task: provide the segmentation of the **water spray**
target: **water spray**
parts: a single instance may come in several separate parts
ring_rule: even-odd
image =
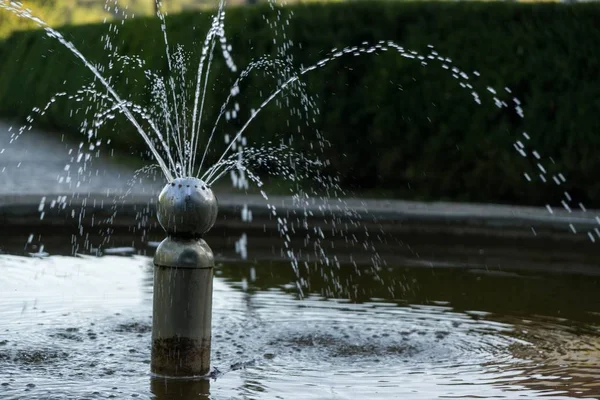
[[[202,179],[189,178],[178,178],[167,184],[159,195],[158,208],[158,220],[169,236],[160,243],[154,258],[154,284],[151,370],[154,374],[176,377],[189,377],[207,375],[210,369],[212,302],[214,260],[212,251],[202,237],[214,225],[218,210],[217,200],[209,186]]]

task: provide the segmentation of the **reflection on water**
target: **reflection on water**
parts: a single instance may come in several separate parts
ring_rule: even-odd
[[[584,276],[501,273],[477,269],[468,270],[396,267],[373,272],[367,268],[342,267],[329,270],[305,269],[300,272],[313,293],[300,300],[294,284],[296,275],[287,264],[224,264],[216,269],[213,326],[213,363],[216,379],[188,381],[159,378],[149,375],[152,280],[151,260],[146,257],[52,257],[41,259],[4,255],[0,259],[0,399],[128,398],[181,399],[302,399],[397,398],[424,399],[453,397],[544,398],[600,397],[600,333],[599,278]]]

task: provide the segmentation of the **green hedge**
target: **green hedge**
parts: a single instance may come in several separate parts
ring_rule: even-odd
[[[537,204],[559,203],[564,191],[589,206],[600,207],[600,38],[600,4],[567,5],[463,2],[457,3],[355,2],[296,6],[286,35],[296,44],[292,52],[296,65],[315,63],[331,49],[388,39],[408,48],[427,54],[429,44],[468,74],[483,103],[475,104],[469,90],[463,90],[449,72],[435,62],[426,67],[389,51],[380,55],[346,57],[310,74],[304,79],[321,112],[312,126],[301,129],[306,142],[295,140],[298,147],[306,147],[319,130],[332,145],[324,150],[333,170],[341,172],[345,187],[389,193],[406,198]],[[34,106],[42,106],[55,92],[74,92],[93,77],[55,41],[38,32],[13,34],[0,49],[0,114],[23,119]],[[226,28],[236,63],[242,67],[255,58],[274,51],[272,32],[262,17],[274,18],[274,12],[261,6],[228,10]],[[166,71],[161,32],[155,19],[136,19],[121,26],[118,43],[120,54],[141,54],[150,69]],[[285,109],[271,106],[254,121],[246,136],[255,144],[288,136],[298,124]],[[170,41],[194,51],[203,40],[209,20],[206,14],[192,13],[173,16],[168,19]],[[91,61],[105,65],[108,59],[99,38],[107,31],[103,25],[63,28],[63,32]],[[217,50],[205,119],[212,122],[235,76],[227,70]],[[113,146],[140,154],[145,152],[145,146],[129,124],[119,118],[101,134],[112,139]],[[58,101],[39,122],[48,126],[75,131],[81,122],[81,113],[72,117],[73,102]],[[142,71],[131,70],[112,78],[117,90],[145,103],[150,98]],[[255,106],[274,88],[272,81],[259,74],[245,83],[239,99],[243,110]],[[525,130],[531,138],[528,143],[543,156],[549,182],[541,183],[534,160],[520,157],[512,146]],[[524,119],[494,105],[486,86],[492,86],[509,105],[514,95],[523,101]],[[567,183],[559,186],[552,182],[551,174],[560,171],[567,177]],[[236,124],[224,124],[218,133],[232,132]],[[532,184],[524,180],[525,171],[534,177]],[[213,155],[223,148],[218,138]]]

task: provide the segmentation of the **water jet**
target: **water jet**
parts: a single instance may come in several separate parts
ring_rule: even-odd
[[[213,277],[214,259],[212,251],[202,237],[214,224],[217,216],[217,201],[211,189],[199,178],[178,178],[167,184],[159,195],[158,210],[158,220],[169,236],[161,242],[154,256],[154,278],[151,371],[162,376],[186,377],[206,375],[210,368],[210,363]]]

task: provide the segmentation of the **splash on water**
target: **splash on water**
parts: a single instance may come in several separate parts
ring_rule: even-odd
[[[357,251],[370,253],[374,274],[386,263],[377,253],[377,244],[387,241],[385,231],[371,232],[360,221],[367,211],[352,208],[345,199],[350,196],[340,185],[340,178],[322,173],[330,163],[320,156],[329,145],[323,134],[317,131],[313,154],[296,152],[293,145],[302,139],[295,136],[280,143],[255,143],[245,135],[248,126],[260,115],[262,110],[274,103],[294,115],[301,115],[308,126],[320,113],[313,98],[308,92],[302,78],[339,60],[361,56],[374,56],[390,52],[426,67],[443,68],[457,83],[459,88],[467,91],[478,105],[491,101],[497,108],[505,109],[521,118],[525,117],[521,102],[508,87],[498,90],[479,82],[480,74],[476,71],[469,73],[453,65],[451,58],[440,55],[431,44],[423,54],[386,40],[334,49],[313,65],[297,67],[288,51],[295,45],[284,32],[294,12],[287,13],[273,0],[269,1],[273,16],[265,16],[266,23],[272,28],[276,50],[275,56],[260,56],[238,72],[226,34],[224,0],[220,2],[201,47],[198,65],[193,68],[189,66],[190,56],[183,47],[168,42],[166,15],[156,12],[162,30],[168,70],[165,75],[146,69],[142,58],[117,54],[114,38],[118,33],[118,25],[111,23],[103,42],[110,60],[107,65],[97,66],[88,61],[78,49],[60,33],[35,16],[19,2],[0,0],[0,7],[33,21],[43,28],[48,36],[59,41],[79,59],[95,79],[75,93],[56,93],[45,106],[34,109],[25,126],[12,135],[13,141],[30,128],[35,115],[44,115],[59,98],[64,97],[74,102],[92,104],[84,111],[88,117],[79,129],[87,141],[72,150],[72,159],[65,166],[63,181],[69,183],[86,175],[86,164],[99,156],[101,147],[109,142],[99,137],[99,129],[118,115],[123,115],[137,130],[157,163],[139,170],[131,181],[134,186],[139,176],[159,168],[168,181],[176,177],[196,176],[211,186],[225,176],[229,176],[235,188],[245,191],[254,186],[259,189],[277,226],[283,241],[281,255],[290,261],[299,279],[298,288],[304,287],[299,268],[310,269],[311,265],[339,267],[333,239],[340,238]],[[218,113],[216,120],[210,123],[203,119],[212,64],[217,46],[230,72],[238,75]],[[124,93],[118,93],[111,85],[110,73],[124,74],[128,69],[143,69],[152,97],[151,103],[146,105],[137,104]],[[276,80],[277,87],[254,108],[242,110],[237,100],[242,82],[257,71]],[[519,155],[532,159],[537,171],[535,176],[525,173],[523,179],[564,185],[566,177],[560,173],[550,176],[546,166],[554,160],[542,156],[529,145],[530,135],[523,131],[513,144]],[[270,201],[263,184],[264,174],[282,178],[291,184],[290,194],[294,206],[283,215],[279,213],[276,204]],[[226,147],[215,163],[205,166],[208,161],[207,154],[220,131]],[[586,213],[586,207],[565,191],[561,204],[569,213],[577,207]],[[251,239],[244,234],[236,244],[236,250],[244,260],[248,256],[248,245]],[[233,134],[222,124],[240,120],[244,121]],[[242,221],[252,221],[252,211],[246,204],[242,211]],[[585,233],[593,243],[600,238],[600,232],[597,228]],[[292,243],[292,237],[301,233],[304,238],[301,245]],[[300,102],[299,109],[288,106],[290,97]],[[51,207],[61,207],[65,199],[51,200]],[[189,86],[189,71],[195,71],[194,86]],[[310,222],[317,217],[324,222],[316,227]],[[117,0],[110,0],[105,7],[117,7]],[[40,205],[41,219],[46,205],[45,198]],[[83,247],[89,250],[93,245],[87,242]],[[119,201],[121,197],[113,202],[114,210]],[[302,182],[312,182],[306,188]],[[553,210],[548,204],[547,209],[552,214]],[[576,234],[575,226],[569,228]]]

